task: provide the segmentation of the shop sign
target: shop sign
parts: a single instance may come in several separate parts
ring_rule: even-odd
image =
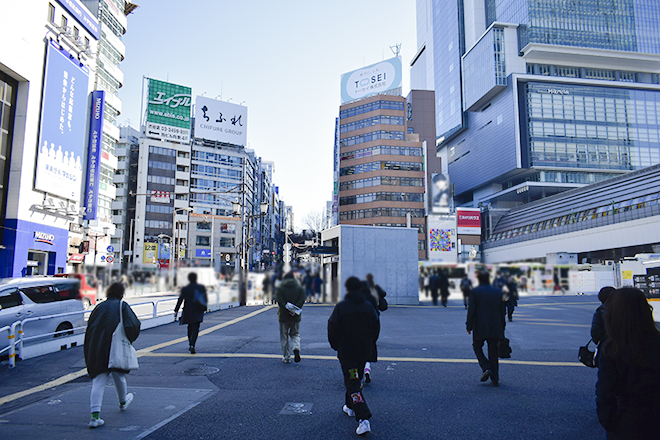
[[[75,223],[70,223],[69,226],[69,231],[75,233],[83,233],[83,226]]]
[[[45,243],[53,246],[55,237],[53,234],[44,233],[46,232],[35,231],[34,233],[34,237],[35,241]]]

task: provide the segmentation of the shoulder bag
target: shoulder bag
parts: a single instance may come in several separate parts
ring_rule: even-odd
[[[194,305],[196,310],[200,313],[202,313],[206,312],[207,308],[207,304],[206,297],[202,291],[198,288],[194,289],[193,304]]]
[[[594,361],[597,349],[597,346],[595,351],[589,350],[589,344],[594,340],[590,338],[590,341],[584,346],[580,346],[578,354],[578,358],[582,363],[588,367],[592,368],[596,368],[597,366]]]
[[[510,343],[509,339],[505,338],[501,338],[498,342],[497,344],[498,356],[500,358],[511,358],[512,349],[510,347]]]
[[[123,301],[120,301],[119,313],[120,317],[120,321],[112,335],[108,368],[112,369],[127,370],[137,370],[139,366],[136,350],[128,339],[126,335],[123,323],[123,315],[122,311]]]

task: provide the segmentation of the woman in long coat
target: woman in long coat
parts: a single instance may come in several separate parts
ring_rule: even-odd
[[[92,388],[90,400],[91,413],[90,428],[100,427],[105,423],[100,417],[101,406],[105,387],[109,376],[112,375],[120,404],[120,410],[124,411],[129,405],[133,399],[133,393],[127,393],[127,384],[125,376],[129,371],[108,368],[112,335],[120,322],[120,302],[123,297],[125,288],[123,284],[116,282],[109,286],[106,293],[107,299],[96,305],[88,320],[84,343],[84,357],[89,376],[92,380]],[[125,333],[131,344],[138,338],[140,331],[140,321],[127,303],[121,302],[121,308]]]
[[[604,343],[598,357],[598,381],[596,387],[596,395],[597,411],[600,422],[607,432],[607,439],[646,440],[660,438],[660,425],[656,419],[660,411],[660,332],[655,326],[651,309],[643,292],[634,288],[622,288],[613,292],[607,301],[605,312],[605,322],[608,338]]]

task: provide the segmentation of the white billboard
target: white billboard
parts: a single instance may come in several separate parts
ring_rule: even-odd
[[[246,146],[247,142],[247,107],[201,96],[197,96],[195,108],[195,130],[194,137],[236,145]]]
[[[341,102],[342,104],[369,96],[379,94],[383,92],[401,87],[402,83],[402,65],[400,57],[395,57],[390,59],[377,63],[343,74],[341,78]]]

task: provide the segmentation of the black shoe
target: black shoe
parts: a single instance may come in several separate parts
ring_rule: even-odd
[[[490,378],[491,374],[491,370],[488,369],[484,371],[480,380],[481,382],[485,382],[486,381]]]
[[[294,355],[294,360],[295,362],[299,362],[301,361],[300,352],[298,349],[294,349],[293,351]]]
[[[499,381],[492,381],[492,386],[497,387],[501,386],[499,385]]]
[[[190,345],[189,350],[191,354],[196,354],[195,348],[192,346],[191,347]]]
[[[509,320],[507,321],[512,322],[513,321],[511,317],[507,319]]]

